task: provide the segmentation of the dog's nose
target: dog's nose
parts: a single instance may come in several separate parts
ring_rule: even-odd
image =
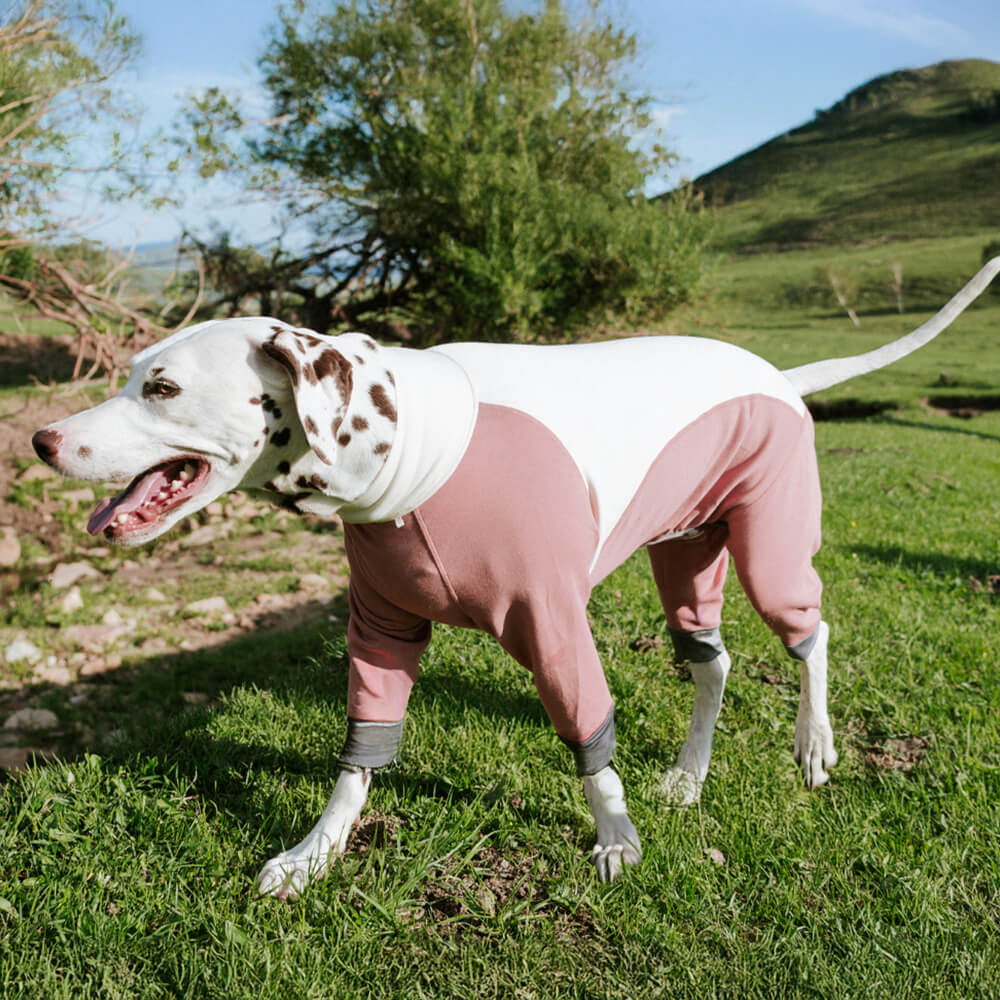
[[[45,462],[51,465],[54,461],[59,448],[62,442],[62,438],[59,432],[49,429],[41,429],[32,436],[32,444],[37,455]]]

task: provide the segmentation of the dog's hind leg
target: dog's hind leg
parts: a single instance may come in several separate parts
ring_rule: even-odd
[[[687,738],[679,754],[676,765],[665,775],[661,789],[672,803],[687,806],[698,801],[709,768],[715,724],[718,718],[730,662],[719,632],[723,590],[729,559],[726,543],[728,532],[725,524],[714,524],[705,527],[694,537],[672,539],[647,547],[654,577],[673,641],[676,659],[687,664],[695,684],[695,701]]]
[[[664,777],[661,790],[674,805],[691,805],[698,801],[709,767],[715,726],[720,712],[725,685],[731,663],[717,628],[694,633],[672,631],[677,659],[687,663],[695,684],[695,695],[693,711],[687,738],[678,756],[677,763]]]

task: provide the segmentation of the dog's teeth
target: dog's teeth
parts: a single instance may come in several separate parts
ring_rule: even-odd
[[[196,470],[194,465],[191,463],[187,463],[182,470],[179,476],[180,479],[186,482],[193,478]]]
[[[175,491],[181,488],[183,484],[180,479],[176,479],[171,482],[170,488]]]

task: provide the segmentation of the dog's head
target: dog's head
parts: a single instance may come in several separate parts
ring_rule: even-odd
[[[310,499],[323,500],[328,511],[361,495],[384,465],[393,445],[397,418],[395,384],[381,348],[371,338],[357,333],[325,338],[264,318],[212,321],[181,331],[134,356],[125,388],[104,403],[41,429],[32,439],[37,455],[64,475],[84,480],[130,482],[118,496],[102,501],[89,519],[88,531],[131,546],[154,538],[224,493],[239,488],[262,491],[307,510]]]

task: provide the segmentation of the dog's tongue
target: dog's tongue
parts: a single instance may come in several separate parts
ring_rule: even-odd
[[[156,469],[138,478],[124,491],[115,497],[102,500],[91,515],[87,525],[87,531],[94,536],[99,535],[118,514],[136,512],[141,514],[138,509],[152,496],[170,483],[164,469]]]

